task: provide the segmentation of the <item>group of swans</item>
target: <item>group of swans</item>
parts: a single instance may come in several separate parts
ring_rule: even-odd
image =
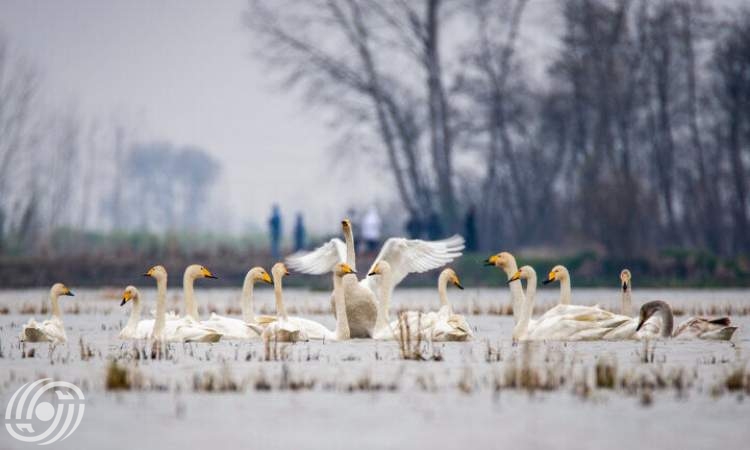
[[[623,270],[620,275],[622,285],[621,314],[610,312],[598,306],[571,305],[572,290],[569,271],[562,265],[555,266],[548,274],[543,284],[560,282],[560,302],[537,319],[532,319],[537,281],[537,274],[531,266],[518,267],[514,256],[507,252],[501,252],[488,258],[484,264],[500,268],[506,273],[511,294],[515,324],[512,335],[514,340],[611,340],[664,338],[669,337],[729,340],[736,329],[727,317],[712,319],[697,317],[689,318],[675,329],[672,308],[664,301],[650,301],[641,306],[638,317],[630,317],[632,307],[631,292],[632,275],[628,269]],[[520,280],[527,280],[525,293]]]
[[[366,276],[357,281],[356,273],[345,275],[340,283],[348,317],[351,337],[385,340],[399,339],[402,332],[398,320],[390,321],[389,314],[390,300],[396,286],[411,273],[421,273],[444,266],[460,256],[464,247],[464,240],[459,234],[443,240],[427,241],[418,239],[392,238],[386,240]],[[405,315],[410,333],[438,341],[461,340],[471,339],[473,333],[463,316],[455,315],[447,300],[446,287],[449,280],[459,286],[458,277],[452,269],[444,269],[438,280],[438,289],[441,305],[438,311],[425,314],[409,311]],[[287,262],[294,270],[309,274],[324,274],[331,271],[338,264],[345,262],[356,271],[356,257],[352,225],[349,220],[342,220],[343,241],[335,237],[311,252],[299,252],[287,258]],[[334,314],[339,315],[335,307]]]

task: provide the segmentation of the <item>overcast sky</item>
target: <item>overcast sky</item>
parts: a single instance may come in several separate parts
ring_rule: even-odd
[[[89,117],[126,117],[144,126],[146,137],[171,141],[177,144],[194,144],[205,148],[222,162],[224,176],[217,191],[237,214],[231,214],[238,225],[253,220],[263,225],[274,200],[281,204],[289,226],[295,210],[303,210],[315,229],[335,229],[347,203],[391,199],[386,191],[363,176],[346,177],[347,171],[329,169],[332,160],[330,132],[322,121],[316,120],[315,111],[304,108],[300,98],[281,92],[274,80],[264,74],[264,65],[251,57],[251,36],[240,23],[244,0],[214,2],[184,1],[0,0],[0,25],[14,49],[35,64],[43,75],[43,97],[52,101],[56,107],[73,107]]]
[[[13,48],[34,63],[43,74],[43,97],[58,107],[72,107],[88,117],[126,117],[144,127],[144,137],[203,147],[221,161],[224,171],[217,193],[223,198],[235,226],[252,221],[264,225],[272,203],[280,202],[288,226],[296,210],[304,211],[313,230],[334,231],[347,206],[394,201],[395,195],[389,191],[390,175],[379,166],[366,165],[333,169],[332,132],[311,108],[304,107],[300,97],[283,92],[261,62],[252,59],[252,36],[240,23],[246,1],[146,0],[109,1],[89,0],[0,0],[0,28],[8,37]],[[532,0],[526,10],[519,53],[537,76],[541,76],[557,45],[561,22],[557,0]],[[737,4],[735,0],[720,0],[717,5]]]

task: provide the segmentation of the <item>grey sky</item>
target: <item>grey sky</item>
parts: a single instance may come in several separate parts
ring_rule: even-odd
[[[49,1],[1,0],[0,5],[0,26],[16,51],[24,55],[42,71],[43,97],[50,100],[55,108],[72,107],[89,117],[125,117],[145,127],[143,137],[170,140],[177,144],[195,144],[205,148],[223,163],[224,177],[216,192],[231,210],[230,217],[236,226],[252,221],[264,225],[272,202],[277,201],[282,205],[288,229],[295,210],[304,210],[311,225],[318,230],[335,229],[347,203],[392,199],[385,187],[369,182],[365,176],[344,177],[351,168],[333,172],[328,167],[333,160],[327,128],[311,109],[304,109],[299,98],[282,92],[270,77],[264,75],[264,66],[251,58],[251,35],[241,26],[240,15],[246,3],[242,0],[215,2],[183,1],[125,1],[107,2],[92,0]]]
[[[333,171],[334,155],[329,150],[334,138],[314,109],[305,108],[300,97],[282,91],[260,61],[251,58],[252,37],[240,23],[245,0],[213,2],[192,0],[124,1],[72,0],[0,0],[0,25],[14,48],[37,66],[43,74],[43,96],[56,108],[72,107],[88,117],[124,117],[142,127],[144,139],[165,139],[179,145],[193,144],[205,148],[223,163],[223,178],[216,192],[226,206],[233,230],[251,221],[264,226],[272,202],[280,202],[289,229],[295,211],[302,210],[315,231],[333,231],[349,204],[365,206],[373,202],[394,203],[395,196],[388,187],[390,176],[381,166],[369,161],[354,168],[351,160]],[[557,0],[532,0],[524,16],[519,55],[536,76],[541,76],[556,48],[562,21]],[[722,0],[714,3],[720,10],[738,3],[734,0]]]

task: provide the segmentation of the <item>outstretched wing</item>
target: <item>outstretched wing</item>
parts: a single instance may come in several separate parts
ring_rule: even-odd
[[[420,273],[442,267],[461,255],[464,247],[464,239],[459,234],[446,239],[435,241],[426,241],[417,239],[391,238],[386,241],[368,273],[372,271],[377,262],[383,260],[388,262],[391,267],[391,289],[395,288],[409,273]],[[368,285],[376,294],[380,296],[380,284],[382,277],[372,276],[366,278]]]
[[[318,275],[331,272],[338,263],[345,262],[346,258],[346,245],[341,239],[337,238],[332,239],[311,252],[298,252],[286,258],[286,262],[289,267],[294,270],[302,273]]]

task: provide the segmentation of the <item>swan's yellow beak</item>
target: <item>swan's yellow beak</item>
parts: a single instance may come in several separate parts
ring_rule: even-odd
[[[155,271],[154,266],[147,271],[147,272],[142,275],[145,277],[153,277],[154,271]]]
[[[554,271],[550,271],[552,272],[549,272],[548,277],[547,279],[543,281],[543,284],[548,284],[554,281],[556,281],[556,274]]]
[[[464,289],[458,277],[459,276],[454,276],[452,280],[453,284],[458,288],[462,290]]]
[[[264,272],[261,277],[261,280],[269,284],[272,284],[273,282],[270,276],[267,272]]]
[[[205,278],[216,279],[218,278],[212,274],[207,268],[203,267],[201,267],[200,271],[201,275]]]
[[[345,263],[342,263],[341,269],[344,274],[356,274],[356,271],[353,270],[352,267]]]
[[[489,257],[484,261],[484,265],[487,266],[496,266],[499,258],[500,257],[496,254]]]
[[[123,293],[123,297],[120,306],[124,306],[126,303],[132,299],[132,295],[131,291],[127,290]]]
[[[63,289],[62,295],[67,296],[74,296],[73,292],[66,286],[64,286]]]
[[[509,284],[514,281],[520,280],[521,276],[521,272],[522,271],[518,270],[510,277],[506,284]]]

